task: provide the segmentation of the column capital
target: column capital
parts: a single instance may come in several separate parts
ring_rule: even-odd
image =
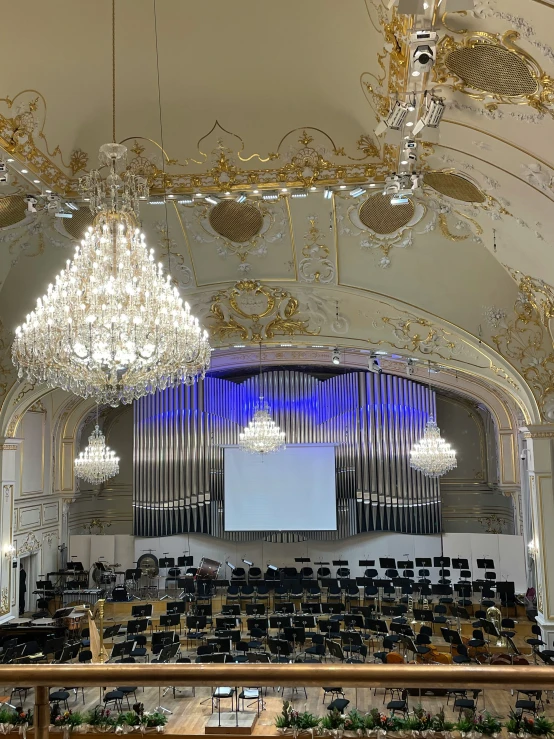
[[[0,437],[0,451],[16,451],[23,442],[23,438]]]
[[[524,439],[554,439],[554,424],[537,424],[535,425],[528,425],[520,428],[520,430]]]

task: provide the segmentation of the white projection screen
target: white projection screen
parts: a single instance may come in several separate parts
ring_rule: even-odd
[[[225,447],[224,454],[225,531],[279,531],[336,530],[335,446],[329,445],[310,445],[289,446],[278,452],[267,455],[252,454],[235,447]]]

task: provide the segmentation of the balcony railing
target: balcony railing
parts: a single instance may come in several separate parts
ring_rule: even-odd
[[[325,685],[340,685],[345,688],[384,688],[392,685],[405,688],[449,688],[512,689],[515,685],[531,690],[554,690],[554,670],[544,666],[434,665],[402,664],[394,665],[366,664],[356,665],[334,664],[153,664],[120,664],[0,665],[0,684],[35,688],[35,712],[34,729],[36,739],[47,739],[50,720],[49,691],[50,686],[69,685],[92,687],[104,685],[175,686],[264,686],[321,687]]]

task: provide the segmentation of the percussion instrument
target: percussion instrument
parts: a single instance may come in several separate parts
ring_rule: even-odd
[[[84,589],[68,589],[63,592],[62,597],[64,606],[74,601],[91,605],[96,604],[97,600],[104,594],[104,590],[99,588],[88,588]]]
[[[10,621],[10,625],[17,626],[21,626],[30,624],[33,620],[29,618],[15,618]]]
[[[203,557],[200,562],[199,566],[195,575],[199,578],[208,579],[217,579],[217,576],[221,567],[221,562],[207,558]]]
[[[45,617],[46,618],[38,618],[31,622],[31,626],[46,626],[53,625],[54,623],[53,619]]]

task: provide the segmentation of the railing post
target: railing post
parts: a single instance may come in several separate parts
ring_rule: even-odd
[[[42,686],[35,686],[35,703],[34,726],[34,733],[35,739],[48,739],[50,719],[49,688]]]

